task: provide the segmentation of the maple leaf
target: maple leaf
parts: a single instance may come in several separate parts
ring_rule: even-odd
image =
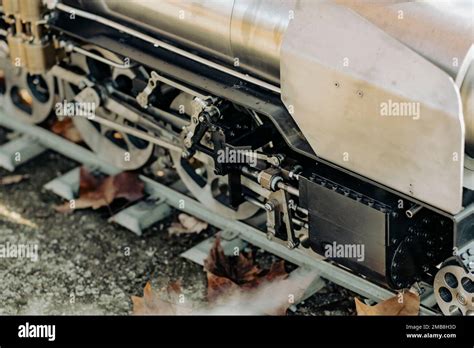
[[[233,302],[238,298],[255,297],[255,293],[259,291],[259,287],[263,291],[264,287],[274,281],[286,279],[289,276],[285,269],[284,261],[275,262],[268,271],[261,270],[258,266],[254,264],[252,254],[247,254],[241,253],[237,256],[226,256],[218,236],[204,264],[207,275],[208,287],[207,298],[210,303],[221,303],[226,302],[231,297]],[[269,314],[281,314],[286,311],[288,306],[283,305],[274,313],[266,313]],[[284,307],[284,311],[280,309]]]
[[[71,118],[66,118],[62,120],[56,119],[50,128],[52,132],[61,136],[75,143],[79,143],[82,142],[82,138],[79,132],[75,127],[73,122]]]
[[[133,310],[133,315],[174,315],[191,314],[192,308],[184,306],[180,301],[181,287],[179,282],[172,282],[166,287],[157,292],[153,290],[150,282],[147,283],[144,289],[144,296],[142,297],[132,296]]]
[[[129,201],[135,201],[143,197],[144,187],[144,183],[140,181],[136,173],[127,172],[123,172],[116,175],[103,178],[97,178],[84,168],[81,168],[80,173],[79,196],[74,202],[74,208],[71,208],[70,203],[68,202],[54,208],[59,212],[69,212],[75,209],[83,209],[88,208],[97,209],[111,204],[116,198],[123,198]]]
[[[231,280],[227,278],[223,277],[217,276],[210,272],[207,272],[207,281],[208,285],[207,292],[207,300],[213,303],[217,302],[219,299],[223,299],[225,294],[226,297],[237,296],[241,290],[239,286]]]
[[[172,223],[168,230],[170,235],[189,234],[194,234],[194,233],[198,234],[207,229],[209,224],[207,223],[187,214],[181,213],[178,217],[179,222]]]
[[[384,301],[372,306],[365,304],[357,298],[355,298],[356,311],[358,315],[377,315],[400,316],[415,316],[419,314],[420,303],[420,299],[418,295],[410,291],[406,291]]]
[[[205,270],[217,276],[227,278],[239,285],[252,282],[256,280],[262,271],[260,270],[258,266],[254,264],[253,258],[251,253],[247,254],[241,253],[237,256],[227,256],[225,254],[220,241],[220,237],[217,237],[207,259],[204,262]]]
[[[163,315],[197,314],[202,315],[227,315],[231,314],[252,315],[285,315],[288,308],[295,301],[290,299],[302,299],[307,288],[314,280],[315,274],[309,273],[297,274],[293,272],[290,277],[285,269],[284,261],[274,262],[269,270],[262,270],[255,265],[251,254],[241,254],[237,256],[225,256],[218,236],[208,257],[205,261],[208,285],[207,302],[202,303],[200,307],[194,306],[183,306],[178,300],[181,289],[173,283],[159,293],[154,291],[149,282],[145,287],[143,297],[132,296],[133,308],[133,313],[137,315],[148,315],[152,314]]]

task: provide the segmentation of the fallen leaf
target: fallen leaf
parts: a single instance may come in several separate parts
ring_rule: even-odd
[[[7,176],[0,178],[0,185],[6,186],[18,183],[29,178],[29,175],[23,174],[19,174],[17,175],[13,175]]]
[[[222,247],[218,236],[208,257],[204,262],[204,266],[207,273],[208,287],[207,298],[210,303],[222,303],[226,302],[232,297],[234,302],[236,298],[248,297],[250,292],[253,294],[264,288],[270,283],[279,280],[287,279],[288,275],[284,266],[284,261],[275,262],[268,271],[262,270],[254,263],[252,255],[241,253],[237,256],[226,256]],[[275,306],[272,306],[272,311],[265,314],[283,314],[290,305],[285,300],[274,313]]]
[[[357,298],[355,298],[356,311],[358,315],[376,315],[399,316],[415,316],[419,314],[420,303],[420,299],[418,295],[410,291],[406,291],[395,296],[389,299],[372,306],[365,304]]]
[[[84,209],[88,208],[97,209],[111,204],[116,198],[123,198],[129,201],[135,201],[143,197],[144,187],[144,183],[140,181],[136,173],[127,172],[123,172],[116,175],[103,178],[98,178],[94,176],[82,167],[80,173],[79,197],[74,200],[74,204],[72,207],[70,201],[55,207],[56,211],[63,213],[70,212],[76,209]]]
[[[171,225],[168,229],[169,235],[190,234],[194,234],[194,233],[198,234],[207,229],[209,224],[207,223],[187,214],[181,213],[178,217],[179,222],[175,222],[171,224]]]
[[[133,315],[178,315],[189,314],[192,312],[192,308],[180,303],[181,298],[181,287],[179,282],[170,283],[167,287],[156,292],[152,288],[151,283],[148,281],[144,289],[144,296],[142,297],[132,296],[133,310]]]
[[[123,172],[113,177],[113,184],[111,189],[114,193],[114,198],[123,198],[129,201],[135,201],[143,197],[144,187],[144,183],[141,181],[136,173],[128,172]]]
[[[220,238],[217,237],[207,259],[204,262],[204,266],[206,271],[220,277],[224,277],[229,279],[235,283],[241,285],[254,282],[258,278],[262,271],[255,265],[251,254],[239,253],[238,256],[226,256],[221,245]]]
[[[97,190],[98,186],[99,186],[101,181],[84,167],[80,168],[79,190],[79,192],[80,196],[85,194],[89,192]]]
[[[300,273],[294,272],[290,275],[285,271],[284,261],[274,262],[269,270],[262,270],[255,265],[251,254],[235,256],[225,256],[219,237],[217,237],[208,257],[205,261],[208,285],[207,302],[203,302],[198,306],[186,299],[187,305],[183,305],[180,300],[181,288],[174,283],[158,292],[153,291],[149,282],[145,288],[143,297],[132,296],[133,308],[133,313],[137,315],[178,315],[182,314],[211,315],[285,315],[288,309],[294,302],[302,298],[308,286],[314,281],[316,274],[312,273]]]
[[[71,118],[67,117],[62,120],[56,119],[56,120],[51,127],[52,132],[61,136],[75,143],[78,143],[82,142],[82,138],[79,132],[75,127],[73,122]]]
[[[217,276],[210,272],[207,272],[207,281],[208,285],[207,292],[207,297],[208,301],[212,303],[216,303],[219,299],[223,299],[225,294],[225,297],[238,296],[241,290],[239,286],[231,280],[227,278],[223,277]]]

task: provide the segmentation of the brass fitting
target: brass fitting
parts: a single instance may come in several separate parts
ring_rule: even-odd
[[[23,67],[31,74],[42,74],[49,70],[56,62],[55,48],[51,39],[46,35],[45,24],[43,19],[46,9],[41,0],[3,0],[3,10],[5,14],[6,21],[10,26],[7,36],[7,42],[9,47],[11,63],[16,67]]]

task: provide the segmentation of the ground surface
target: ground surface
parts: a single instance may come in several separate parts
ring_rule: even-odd
[[[141,296],[146,282],[150,280],[158,287],[165,286],[169,281],[180,280],[185,293],[197,300],[204,299],[206,291],[206,277],[202,267],[180,257],[181,253],[216,232],[212,228],[198,235],[169,236],[166,222],[152,227],[139,237],[121,227],[106,222],[111,213],[105,208],[97,211],[87,210],[66,214],[55,212],[54,206],[61,203],[61,199],[42,187],[45,183],[78,165],[54,152],[48,152],[17,169],[15,173],[30,174],[29,180],[7,186],[0,186],[0,244],[38,244],[39,259],[35,262],[28,258],[0,258],[0,314],[6,315],[29,314],[92,314],[125,315],[130,314],[132,309],[131,295]],[[329,282],[323,290],[298,307],[296,315],[350,315],[354,313],[353,297],[351,293]],[[12,174],[0,168],[0,177]],[[0,138],[5,137],[2,131]]]

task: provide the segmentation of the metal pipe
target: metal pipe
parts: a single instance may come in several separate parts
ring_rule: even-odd
[[[245,166],[241,168],[242,172],[242,173],[252,178],[253,179],[258,180],[259,175],[259,171],[251,169],[248,167]]]
[[[424,207],[421,206],[416,204],[407,210],[406,211],[406,216],[411,219],[416,214]]]
[[[276,184],[277,188],[278,188],[283,190],[294,196],[299,197],[299,190],[296,188],[284,183],[284,182],[280,181]],[[259,175],[260,171],[254,170],[247,167],[242,167],[241,172],[242,170],[242,173],[248,176],[253,179],[257,180],[257,183],[259,179]]]
[[[277,183],[277,187],[287,192],[292,195],[299,197],[299,190],[296,188],[284,183],[284,182],[281,181]]]
[[[146,133],[127,126],[120,125],[99,116],[95,115],[94,118],[91,118],[91,121],[96,122],[120,132],[123,132],[137,137],[150,142],[157,145],[173,151],[177,151],[181,152],[182,151],[181,147],[154,137]]]
[[[121,64],[105,58],[99,55],[93,53],[81,48],[76,46],[70,42],[60,41],[60,47],[64,47],[67,52],[73,51],[77,53],[81,54],[90,58],[111,66],[120,69],[129,69],[133,67],[133,65],[127,64]]]
[[[154,117],[171,124],[172,126],[181,130],[185,126],[189,125],[190,121],[183,118],[171,112],[166,111],[162,109],[149,105],[147,109],[147,113]],[[116,89],[111,87],[112,94],[116,95],[121,99],[125,101],[130,105],[133,105],[133,103],[136,103],[136,99]]]
[[[309,229],[309,226],[307,222],[300,220],[296,218],[292,218],[292,222],[296,225],[302,227],[306,229]]]
[[[248,196],[244,196],[245,199],[249,202],[265,210],[265,204],[252,197]]]

